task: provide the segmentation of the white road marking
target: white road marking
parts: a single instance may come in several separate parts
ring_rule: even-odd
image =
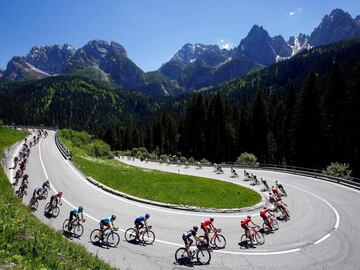
[[[302,247],[298,248],[280,251],[266,252],[256,252],[252,253],[244,252],[237,252],[217,250],[213,252],[226,254],[245,255],[254,256],[271,255],[275,255],[286,254],[300,251]],[[303,189],[292,185],[286,184],[300,190],[322,200],[325,203],[333,210],[336,216],[336,222],[334,227],[335,231],[339,228],[340,221],[340,217],[337,211],[328,201],[321,197]],[[84,182],[88,185],[97,190],[115,198],[122,201],[129,203],[127,200],[118,197],[112,194],[110,194],[98,188],[96,188],[82,177],[68,162],[64,160],[68,167]],[[40,161],[46,177],[48,180],[48,175],[43,162],[41,152],[41,144],[42,140],[40,140],[39,145],[39,153]],[[154,241],[160,243],[179,247],[183,245],[158,239],[157,239]],[[312,244],[316,245],[324,241],[332,235],[329,233]],[[147,208],[170,213],[174,213],[175,212],[155,208],[151,207],[147,207]],[[84,213],[84,215],[97,222],[99,222],[99,220],[95,218],[88,214]],[[74,208],[76,207],[64,198],[62,200],[72,207]],[[208,216],[206,215],[185,213],[188,215],[203,216]],[[57,193],[55,188],[51,183],[51,188]],[[145,207],[136,203],[130,202],[130,203],[135,205]],[[126,230],[120,229],[119,230],[124,232]],[[232,216],[237,218],[241,216]],[[228,215],[223,217],[229,217]],[[184,213],[178,213],[181,214],[186,214]],[[219,217],[220,215],[216,215]]]
[[[327,239],[327,238],[331,236],[331,234],[329,233],[325,235],[325,236],[318,240],[313,243],[316,245],[322,242]]]

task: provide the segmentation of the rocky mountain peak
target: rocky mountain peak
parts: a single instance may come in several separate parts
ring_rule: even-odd
[[[68,60],[75,54],[75,49],[71,45],[67,44],[57,44],[59,45],[45,46],[37,46],[33,47],[25,57],[26,61],[30,64],[39,69],[49,74],[58,74],[64,72],[66,69]]]
[[[315,28],[310,37],[310,43],[314,46],[318,46],[327,44],[354,37],[360,35],[360,29],[356,23],[356,20],[353,19],[350,14],[340,9],[334,9],[329,15],[325,15],[318,27]]]

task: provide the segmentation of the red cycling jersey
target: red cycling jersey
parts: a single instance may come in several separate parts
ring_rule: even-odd
[[[249,222],[251,222],[251,219],[247,217],[241,221],[241,225],[244,226],[248,226]]]
[[[278,190],[276,189],[278,188],[272,188],[272,193],[273,191],[274,195],[278,196],[279,194]]]
[[[268,209],[264,209],[260,212],[260,216],[263,218],[267,218],[266,214],[268,213]]]
[[[212,225],[212,223],[210,219],[206,220],[205,220],[201,222],[201,227],[206,227],[210,225],[211,223]]]

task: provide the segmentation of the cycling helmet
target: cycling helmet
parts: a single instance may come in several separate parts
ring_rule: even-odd
[[[80,205],[78,209],[80,213],[81,212],[83,211],[83,207],[81,206]]]
[[[214,218],[211,217],[210,220],[212,223],[214,220]]]
[[[62,196],[63,194],[63,192],[59,192],[59,195]]]
[[[115,220],[116,218],[115,214],[114,216],[113,214],[111,217],[112,220]]]
[[[264,205],[263,209],[267,209],[266,205],[265,207]]]
[[[25,179],[27,179],[29,177],[28,174],[26,174],[22,177]]]
[[[248,214],[247,218],[251,219],[251,216],[249,215]]]
[[[145,214],[145,218],[148,219],[150,218],[150,214],[146,213],[148,214]]]
[[[193,229],[196,233],[198,231],[198,227],[197,226],[193,226]]]

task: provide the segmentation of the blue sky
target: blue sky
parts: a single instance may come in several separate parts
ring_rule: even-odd
[[[146,71],[158,69],[162,63],[167,61],[187,42],[193,43],[216,44],[223,46],[237,46],[254,24],[262,25],[268,31],[271,36],[279,34],[283,35],[287,40],[289,36],[301,33],[310,33],[320,22],[324,15],[329,13],[333,8],[341,8],[350,13],[353,17],[360,14],[360,1],[329,0],[313,1],[305,0],[301,1],[295,0],[158,0],[64,0],[58,1],[36,0],[0,0],[0,21],[1,31],[0,54],[0,67],[4,68],[13,55],[25,55],[33,45],[48,45],[64,43],[69,43],[78,48],[93,39],[115,40],[124,46],[130,58],[139,66]]]

